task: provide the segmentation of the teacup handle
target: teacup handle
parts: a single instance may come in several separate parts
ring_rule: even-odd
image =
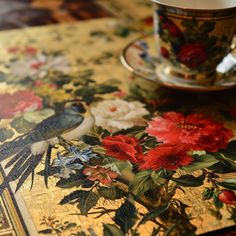
[[[236,48],[236,31],[233,39],[233,41],[230,48],[230,52],[233,52]]]

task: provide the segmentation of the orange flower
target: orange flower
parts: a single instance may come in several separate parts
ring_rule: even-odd
[[[101,183],[105,185],[110,185],[112,182],[112,180],[118,177],[118,173],[115,172],[107,168],[106,168],[99,166],[91,166],[84,169],[83,174],[88,176],[87,178],[92,181],[98,180]]]

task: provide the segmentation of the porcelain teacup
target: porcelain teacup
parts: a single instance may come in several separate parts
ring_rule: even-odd
[[[186,83],[203,84],[208,85],[215,80],[217,75],[216,70],[217,66],[232,49],[232,40],[236,30],[236,0],[183,0],[179,1],[167,0],[152,0],[155,6],[154,15],[154,34],[159,52],[157,54],[162,56],[164,65],[164,73],[178,79],[185,81]]]

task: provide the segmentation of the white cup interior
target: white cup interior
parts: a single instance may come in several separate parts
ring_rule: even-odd
[[[236,0],[152,0],[152,1],[163,5],[181,8],[191,9],[198,10],[216,10],[232,8],[236,7]]]

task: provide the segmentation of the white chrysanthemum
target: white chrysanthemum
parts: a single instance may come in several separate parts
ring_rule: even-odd
[[[39,54],[38,55],[25,57],[22,59],[15,60],[9,63],[8,67],[9,66],[11,73],[12,76],[16,77],[16,79],[25,79],[26,77],[30,77],[34,79],[43,78],[47,75],[49,71],[56,71],[64,73],[68,72],[70,68],[69,61],[65,57],[60,55],[56,56],[51,55]]]
[[[96,125],[108,130],[112,132],[115,132],[122,129],[126,129],[130,128],[134,126],[143,125],[145,124],[145,119],[142,117],[150,113],[145,109],[143,104],[142,103],[137,101],[133,102],[128,102],[124,100],[118,99],[114,99],[116,100],[107,100],[97,103],[95,106],[91,107],[91,111],[94,116],[96,121]]]

